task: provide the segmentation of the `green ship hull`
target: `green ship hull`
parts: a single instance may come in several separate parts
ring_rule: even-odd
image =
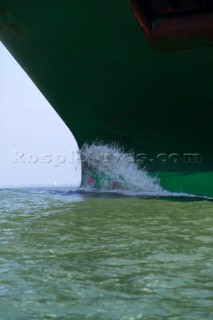
[[[206,47],[200,34],[197,45],[177,50],[168,44],[156,48],[147,41],[133,13],[129,0],[84,0],[80,1],[26,0],[0,0],[0,39],[13,55],[71,130],[81,148],[84,142],[90,143],[98,139],[105,143],[116,141],[127,150],[133,150],[150,173],[159,177],[161,185],[168,190],[213,197],[213,155],[212,148],[213,126],[213,50],[210,36]]]

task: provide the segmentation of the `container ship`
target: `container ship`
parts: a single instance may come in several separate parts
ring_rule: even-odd
[[[98,139],[105,143],[118,142],[126,151],[133,150],[136,156],[151,175],[157,175],[163,188],[173,192],[180,192],[213,197],[213,152],[212,147],[213,123],[213,1],[204,0],[62,0],[0,0],[0,39],[51,104],[73,133],[80,147],[86,142],[91,143]]]

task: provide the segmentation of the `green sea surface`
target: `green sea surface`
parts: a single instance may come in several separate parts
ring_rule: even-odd
[[[182,320],[213,320],[213,202],[202,199],[182,197],[167,197],[161,198],[129,197],[117,194],[76,192],[66,190],[40,189],[0,189],[0,320],[54,319],[75,320],[93,319],[98,320],[118,319],[127,320],[159,320],[163,319]]]

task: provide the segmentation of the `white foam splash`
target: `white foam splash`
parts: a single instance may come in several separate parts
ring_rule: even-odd
[[[161,187],[157,178],[151,177],[145,169],[141,169],[136,162],[133,153],[127,153],[115,143],[106,145],[99,142],[95,142],[90,145],[84,144],[81,150],[82,166],[82,187],[84,190],[91,191],[120,192],[131,195],[141,194],[145,195],[162,196],[167,196],[172,194],[166,191]]]

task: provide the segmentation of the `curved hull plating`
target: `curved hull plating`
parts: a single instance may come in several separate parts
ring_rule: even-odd
[[[23,1],[0,0],[0,38],[49,101],[71,130],[80,146],[85,142],[91,142],[99,138],[104,142],[117,141],[128,150],[132,148],[150,172],[157,173],[163,186],[171,191],[193,193],[200,195],[213,196],[213,157],[212,146],[213,128],[212,124],[213,108],[213,48],[207,47],[183,50],[154,50],[147,42],[132,12],[129,1],[123,0],[109,0],[57,1],[49,0]]]

